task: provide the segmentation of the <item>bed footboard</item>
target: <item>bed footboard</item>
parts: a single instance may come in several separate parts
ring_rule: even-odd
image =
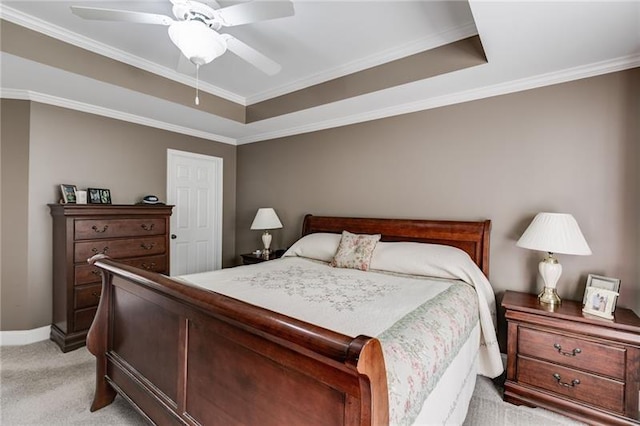
[[[127,266],[99,255],[89,260],[103,271],[103,289],[98,311],[87,338],[87,347],[97,360],[97,380],[92,412],[110,404],[118,392],[152,422],[159,424],[248,425],[388,425],[388,401],[386,373],[379,340],[363,336],[352,338],[212,292],[179,282],[162,275]]]

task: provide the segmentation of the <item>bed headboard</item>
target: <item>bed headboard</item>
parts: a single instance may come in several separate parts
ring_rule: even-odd
[[[344,230],[352,233],[365,234],[381,234],[381,241],[405,241],[429,243],[447,245],[456,247],[468,253],[473,260],[488,278],[489,276],[489,249],[491,221],[454,221],[410,219],[387,219],[316,216],[309,214],[304,217],[302,235],[319,232],[340,233]]]

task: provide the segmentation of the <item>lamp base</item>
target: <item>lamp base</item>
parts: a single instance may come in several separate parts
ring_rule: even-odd
[[[557,293],[555,288],[544,287],[543,291],[538,295],[539,302],[544,304],[555,305],[561,305],[561,300]]]

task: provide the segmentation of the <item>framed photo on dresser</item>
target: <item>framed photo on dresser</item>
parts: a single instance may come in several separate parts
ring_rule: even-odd
[[[93,188],[88,188],[88,202],[91,204],[111,204],[111,195],[109,189]]]
[[[61,184],[60,187],[62,198],[62,202],[63,204],[72,203],[76,203],[76,190],[77,190],[75,185],[63,184]]]
[[[589,293],[589,289],[592,288],[606,290],[618,294],[619,292],[621,280],[616,278],[612,278],[593,274],[589,274],[586,283],[585,287],[585,291],[583,299],[583,306],[588,304]],[[615,310],[616,303],[617,301],[617,297],[615,297],[612,302],[612,306],[611,313]]]
[[[613,314],[618,293],[616,292],[596,287],[588,287],[586,293],[587,300],[582,310],[585,313],[608,319],[613,319]]]

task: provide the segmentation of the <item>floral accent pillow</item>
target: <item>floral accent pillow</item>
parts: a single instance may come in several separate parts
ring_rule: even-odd
[[[369,269],[371,258],[375,247],[381,236],[380,234],[372,235],[355,234],[345,231],[343,231],[338,249],[330,265],[335,267],[357,269],[365,271]]]

